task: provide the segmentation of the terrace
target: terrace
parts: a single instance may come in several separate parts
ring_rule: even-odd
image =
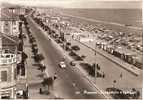
[[[4,53],[0,54],[0,65],[3,65],[16,63],[17,59],[16,61],[17,58],[15,54],[7,53]]]

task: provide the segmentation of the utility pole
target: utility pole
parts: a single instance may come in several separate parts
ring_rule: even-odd
[[[95,71],[95,81],[96,83],[97,73],[97,60],[96,56],[97,58],[96,46],[96,41],[95,43],[95,64],[94,65],[95,69],[94,67]]]
[[[94,63],[93,66],[94,67],[95,79],[97,78],[97,64]]]

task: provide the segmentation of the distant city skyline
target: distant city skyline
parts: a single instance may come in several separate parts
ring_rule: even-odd
[[[30,6],[34,6],[49,7],[54,7],[69,8],[141,8],[143,7],[142,5],[142,1],[140,0],[0,0],[0,3],[6,3],[17,4]]]

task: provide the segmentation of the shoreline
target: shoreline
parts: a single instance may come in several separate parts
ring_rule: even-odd
[[[90,24],[97,25],[95,24],[99,24],[102,25],[109,29],[111,29],[115,31],[124,32],[131,33],[132,32],[142,34],[142,27],[128,26],[127,26],[124,24],[122,24],[114,22],[110,22],[98,20],[93,19],[84,17],[70,15],[68,14],[63,13],[60,15],[67,16],[72,18],[76,18],[78,21],[78,19],[86,22]]]

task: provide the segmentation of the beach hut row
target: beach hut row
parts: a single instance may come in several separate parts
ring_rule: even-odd
[[[120,50],[116,48],[112,45],[111,45],[104,43],[98,43],[100,42],[96,43],[96,46],[101,49],[109,53],[110,54],[111,54],[123,60],[124,61],[137,67],[140,69],[142,69],[143,67],[142,68],[143,63],[141,61],[142,58],[136,57],[137,56],[130,54],[132,53],[126,53],[122,50]]]

